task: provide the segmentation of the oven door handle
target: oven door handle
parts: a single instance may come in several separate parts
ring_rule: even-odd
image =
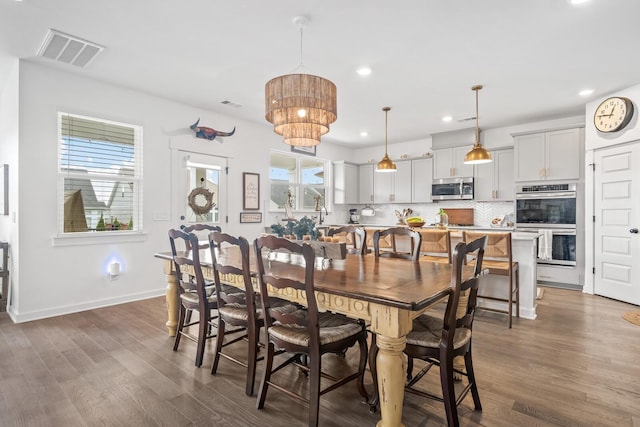
[[[555,192],[553,193],[520,193],[516,194],[516,199],[522,199],[520,200],[529,199],[545,199],[568,198],[576,198],[576,192]]]
[[[576,230],[574,229],[553,229],[552,232],[553,235],[566,235],[570,236],[572,235],[576,235]]]

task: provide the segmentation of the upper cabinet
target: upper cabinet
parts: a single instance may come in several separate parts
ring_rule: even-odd
[[[411,202],[412,190],[412,170],[411,161],[398,161],[396,164],[396,172],[386,173],[378,173],[374,172],[374,201],[377,203],[407,203]]]
[[[550,132],[522,135],[514,137],[515,157],[515,181],[564,180],[576,180],[580,179],[582,151],[583,144],[582,139],[582,129],[577,128]]]
[[[358,185],[359,203],[364,204],[374,203],[374,166],[375,165],[371,164],[358,165]]]
[[[433,158],[423,158],[421,159],[416,159],[411,161],[412,169],[412,194],[411,201],[415,203],[428,203],[432,202],[431,197]]]
[[[357,165],[340,161],[333,163],[334,192],[333,201],[336,204],[354,204],[359,202],[358,174],[359,174]]]
[[[493,160],[489,163],[477,165],[475,169],[474,196],[474,200],[479,201],[509,201],[514,200],[515,196],[514,175],[514,149],[505,149],[490,152]]]
[[[433,178],[435,179],[455,177],[472,177],[474,174],[474,170],[473,165],[468,165],[464,164],[464,158],[466,154],[473,146],[464,146],[434,150],[433,153]]]

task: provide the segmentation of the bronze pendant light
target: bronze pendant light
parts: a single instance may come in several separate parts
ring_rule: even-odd
[[[384,107],[383,110],[385,113],[385,154],[381,161],[377,165],[376,172],[396,172],[396,166],[394,162],[389,158],[387,151],[388,143],[387,138],[388,140],[388,113],[391,108],[389,107]]]
[[[476,94],[476,120],[475,143],[472,149],[465,155],[464,162],[466,164],[479,164],[488,163],[492,161],[491,154],[481,145],[480,140],[480,131],[478,123],[479,122],[478,115],[478,91],[484,87],[481,85],[476,85],[471,88]]]

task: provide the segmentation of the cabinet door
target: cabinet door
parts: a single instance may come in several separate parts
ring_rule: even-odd
[[[359,198],[359,203],[368,204],[373,202],[374,190],[373,173],[374,173],[372,164],[368,164],[364,165],[360,165],[358,168],[358,180],[359,192],[358,190]]]
[[[493,196],[495,200],[510,201],[515,199],[514,170],[514,149],[495,151],[494,160],[495,164],[494,169],[494,188]],[[480,168],[482,165],[478,165]]]
[[[358,166],[350,164],[345,164],[345,198],[345,203],[350,204],[355,204],[359,202],[359,189],[358,185],[359,179],[359,173]]]
[[[515,156],[515,173],[516,181],[535,181],[545,179],[546,172],[545,151],[545,134],[535,134],[518,136],[514,138]]]
[[[475,169],[474,184],[474,200],[479,201],[489,201],[494,199],[495,193],[495,170],[497,161],[495,152],[491,152],[493,160],[492,162],[478,165]]]
[[[346,164],[343,162],[333,162],[333,204],[342,204],[346,203]]]
[[[429,158],[411,160],[412,168],[412,202],[417,203],[424,203],[431,202],[431,193],[432,179],[433,159]]]
[[[374,203],[385,203],[394,202],[393,186],[394,184],[394,176],[397,172],[374,172]]]
[[[448,178],[452,176],[453,153],[451,149],[441,149],[433,151],[433,178],[436,179],[444,178]]]
[[[410,203],[412,195],[412,162],[409,161],[396,162],[397,169],[395,173],[393,173],[393,202],[400,203]]]
[[[560,131],[550,132],[546,134],[546,158],[547,162],[546,175],[547,179],[580,179],[580,129],[569,129]]]
[[[456,147],[451,149],[452,153],[452,161],[453,175],[451,176],[458,177],[472,177],[474,174],[474,165],[470,164],[464,164],[464,158],[467,152],[471,150],[472,146],[465,146],[463,147]]]

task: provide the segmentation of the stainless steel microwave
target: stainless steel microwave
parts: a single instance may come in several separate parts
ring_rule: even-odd
[[[474,181],[473,177],[462,177],[460,178],[448,178],[434,179],[432,185],[432,189],[431,200],[472,200],[474,196]]]

